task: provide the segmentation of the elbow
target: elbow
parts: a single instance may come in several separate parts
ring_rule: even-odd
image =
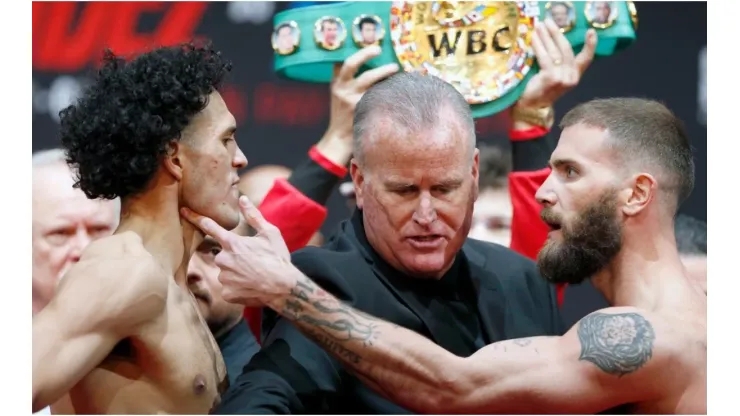
[[[444,372],[443,379],[440,380],[439,387],[436,391],[429,395],[429,408],[425,413],[450,414],[469,413],[470,405],[470,399],[473,395],[475,391],[480,385],[480,380],[476,379],[474,368],[470,367],[468,359],[462,359],[455,365],[449,365],[449,370]]]
[[[465,360],[456,358],[456,363],[451,362],[446,366],[447,370],[437,375],[436,380],[424,391],[417,394],[416,404],[413,410],[419,413],[430,414],[456,414],[463,413],[467,406],[468,399],[474,389],[475,382],[466,369]]]

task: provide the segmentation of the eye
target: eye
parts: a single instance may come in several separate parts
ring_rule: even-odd
[[[46,239],[51,245],[60,246],[66,243],[69,239],[75,235],[77,229],[71,228],[67,228],[63,229],[58,229],[51,232],[47,234]]]
[[[221,249],[220,247],[212,247],[209,251],[210,254],[215,257],[217,255],[220,253]]]
[[[571,166],[567,166],[565,169],[566,177],[569,178],[573,178],[577,176],[578,172],[576,169]]]
[[[96,239],[101,237],[104,236],[109,233],[110,229],[110,227],[104,226],[97,226],[95,227],[91,227],[88,231],[92,237]]]

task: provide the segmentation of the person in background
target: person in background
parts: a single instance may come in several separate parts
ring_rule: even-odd
[[[499,146],[480,144],[479,148],[480,152],[480,171],[479,182],[480,192],[474,206],[473,217],[473,223],[468,237],[485,241],[492,242],[509,247],[511,240],[512,203],[508,183],[508,177],[511,171],[511,156],[508,152],[504,152]]]
[[[707,294],[707,229],[706,222],[685,214],[678,214],[675,220],[675,231],[678,249],[684,266],[687,270],[689,278],[700,286],[704,293]]]
[[[292,172],[288,167],[277,165],[260,165],[248,169],[240,178],[239,187],[240,192],[251,200],[257,207],[261,206],[262,202],[271,190],[276,180],[280,179],[289,180]],[[338,175],[331,175],[326,180],[318,181],[313,187],[333,190],[339,179]],[[316,231],[306,245],[311,246],[320,246],[323,241],[323,237],[320,231]],[[319,197],[317,203],[324,206],[330,194],[326,194]],[[322,185],[331,183],[331,187]],[[247,229],[244,234],[248,234]]]
[[[74,182],[73,173],[67,165],[63,149],[50,149],[32,154],[32,315],[36,314],[47,305],[53,296],[58,282],[70,267],[80,259],[83,251],[91,241],[111,234],[118,226],[120,211],[120,200],[89,200],[82,191],[73,187]]]

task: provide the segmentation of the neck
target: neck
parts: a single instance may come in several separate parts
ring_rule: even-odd
[[[176,282],[185,284],[187,268],[191,256],[204,237],[203,233],[187,221],[181,218],[179,211],[180,207],[179,190],[174,180],[162,178],[158,175],[150,186],[143,192],[126,200],[122,207],[120,224],[115,234],[119,234],[128,231],[136,233],[142,239],[144,247],[158,260],[164,269],[173,272]]]
[[[625,244],[609,265],[592,277],[592,283],[605,297],[612,307],[627,306],[651,310],[657,307],[671,291],[665,289],[685,279],[685,273],[676,247],[675,238],[672,228],[650,232],[648,228],[635,227],[638,231],[632,231],[632,235],[625,234],[623,240]]]

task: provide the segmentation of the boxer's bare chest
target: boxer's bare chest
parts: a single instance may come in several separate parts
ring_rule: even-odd
[[[70,403],[76,413],[121,414],[144,413],[207,414],[219,401],[228,384],[225,365],[219,349],[204,320],[199,313],[195,300],[187,289],[179,287],[173,280],[169,288],[166,308],[161,316],[143,327],[137,336],[123,341],[116,346],[110,356],[79,383],[70,393]]]

